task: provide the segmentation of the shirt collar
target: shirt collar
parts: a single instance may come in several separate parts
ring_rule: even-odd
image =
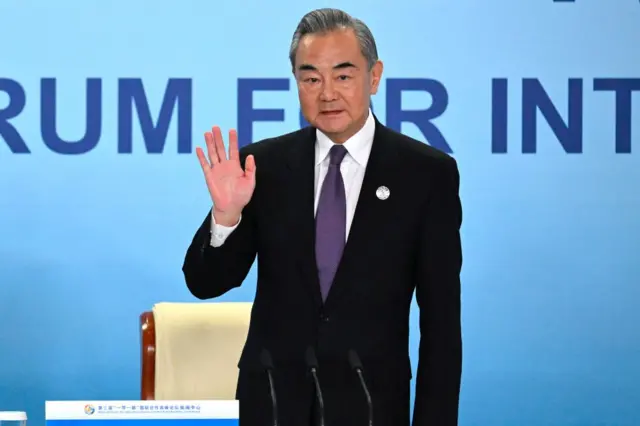
[[[375,132],[375,123],[371,109],[369,110],[367,119],[363,127],[343,144],[347,150],[349,155],[361,166],[365,165],[368,159]],[[316,165],[322,163],[326,158],[331,148],[335,143],[326,135],[316,128],[316,136],[317,140],[316,147]]]

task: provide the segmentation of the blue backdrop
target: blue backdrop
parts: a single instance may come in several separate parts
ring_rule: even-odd
[[[464,379],[461,400],[461,426],[484,425],[535,426],[640,425],[640,233],[639,168],[640,92],[640,5],[637,0],[555,2],[551,0],[368,1],[343,0],[339,6],[366,21],[376,35],[386,77],[372,106],[382,122],[453,153],[460,164],[465,218],[463,228]],[[136,399],[139,394],[139,355],[138,315],[158,301],[194,301],[184,285],[181,269],[183,255],[210,202],[194,150],[210,126],[237,127],[244,143],[290,131],[300,126],[296,93],[287,57],[290,38],[299,18],[312,7],[334,6],[327,2],[281,2],[127,1],[94,2],[2,0],[0,8],[0,264],[0,409],[27,409],[33,426],[42,426],[44,399]],[[256,278],[252,271],[244,286],[224,296],[225,300],[252,300]],[[416,360],[418,311],[412,310],[412,354]]]

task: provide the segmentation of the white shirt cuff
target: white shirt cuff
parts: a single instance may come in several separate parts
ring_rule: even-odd
[[[241,220],[241,216],[238,221],[234,226],[230,227],[220,225],[215,222],[215,219],[212,210],[211,217],[211,236],[210,245],[213,247],[218,247],[222,246],[225,241],[228,237],[237,227]]]

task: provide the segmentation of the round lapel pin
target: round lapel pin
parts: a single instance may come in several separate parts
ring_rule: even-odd
[[[377,188],[376,193],[377,198],[381,200],[385,200],[389,198],[390,194],[390,193],[389,189],[385,186],[379,186],[381,187]]]

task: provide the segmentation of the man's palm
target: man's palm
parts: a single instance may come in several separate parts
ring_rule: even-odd
[[[207,148],[208,160],[201,148],[197,148],[196,152],[204,173],[207,186],[211,196],[216,211],[226,214],[239,215],[251,198],[255,187],[255,162],[253,156],[248,156],[245,163],[245,169],[243,170],[240,163],[238,148],[237,134],[234,129],[229,132],[229,156],[225,152],[221,132],[218,127],[214,127],[211,132],[205,133],[205,140]]]

